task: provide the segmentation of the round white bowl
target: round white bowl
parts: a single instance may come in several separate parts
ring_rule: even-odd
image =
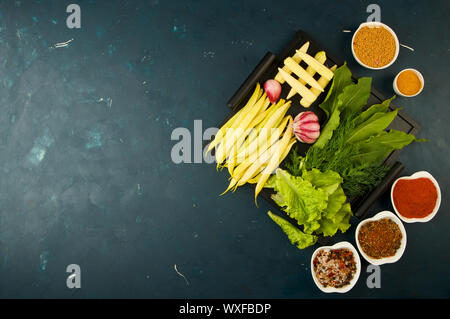
[[[398,73],[393,82],[393,88],[396,94],[397,94],[404,97],[412,97],[416,96],[421,93],[424,87],[424,78],[422,74],[417,70],[412,68],[406,68],[408,69],[404,69]],[[397,83],[398,76],[403,72],[408,70],[413,71],[418,77],[421,83],[421,88],[416,94],[410,95],[406,95],[402,93],[401,92],[398,88]]]
[[[354,33],[352,38],[351,47],[352,53],[356,61],[362,66],[369,69],[375,70],[379,70],[384,69],[392,65],[396,60],[398,56],[399,52],[400,44],[399,46],[399,41],[395,33],[390,27],[383,23],[379,22],[364,22],[366,23],[362,23]],[[369,66],[360,61],[354,51],[354,44],[353,46],[355,36],[360,29],[367,26],[372,27],[383,27],[389,31],[393,37],[396,45],[396,49],[393,60],[392,61],[384,66],[376,68],[372,67]]]
[[[344,241],[336,244],[332,246],[323,246],[316,249],[312,255],[311,260],[311,273],[314,281],[318,288],[322,291],[326,293],[334,293],[332,292],[341,293],[345,293],[352,289],[358,280],[361,270],[361,263],[358,252],[352,244],[348,242]],[[353,253],[356,266],[356,272],[353,277],[351,281],[348,285],[339,288],[331,287],[323,287],[316,277],[314,270],[313,260],[319,251],[325,249],[341,249],[344,248],[349,249]]]
[[[423,222],[427,222],[431,220],[436,214],[439,209],[441,202],[441,193],[439,185],[435,178],[427,171],[419,171],[410,176],[398,178],[393,184],[391,188],[391,200],[394,210],[399,218],[403,221],[407,223]],[[402,216],[396,208],[393,198],[393,191],[395,186],[399,180],[404,179],[412,179],[423,178],[421,177],[427,178],[431,180],[435,186],[437,191],[437,197],[436,204],[432,212],[428,215],[422,218],[409,218]]]
[[[382,211],[371,218],[361,221],[358,225],[355,232],[355,238],[359,251],[365,260],[374,265],[379,265],[396,262],[400,259],[404,252],[406,247],[407,239],[406,231],[400,219],[396,215],[389,211]],[[361,247],[359,243],[358,236],[361,226],[368,222],[382,219],[384,218],[389,218],[396,223],[399,227],[402,234],[401,244],[399,248],[394,256],[384,258],[376,259],[372,258],[365,254]]]

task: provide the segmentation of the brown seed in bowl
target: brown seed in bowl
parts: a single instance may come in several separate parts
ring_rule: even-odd
[[[370,257],[375,259],[379,259],[394,256],[401,245],[402,233],[398,225],[390,218],[383,218],[381,219],[364,223],[361,227],[358,234],[358,242],[363,252]]]

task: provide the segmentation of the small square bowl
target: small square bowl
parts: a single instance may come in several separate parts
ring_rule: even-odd
[[[393,184],[391,188],[391,200],[394,210],[399,218],[406,223],[427,222],[431,220],[436,214],[440,207],[441,201],[441,191],[438,183],[434,177],[430,173],[426,171],[419,171],[410,176],[402,177],[398,178]],[[395,205],[393,197],[393,193],[395,186],[399,180],[406,179],[416,179],[419,178],[427,178],[432,181],[432,182],[436,188],[437,194],[437,198],[435,206],[432,212],[428,215],[422,218],[408,218],[401,215],[397,209]]]
[[[374,217],[361,221],[358,225],[355,232],[355,238],[359,251],[365,260],[374,265],[380,265],[390,263],[395,263],[400,259],[404,252],[406,247],[407,239],[406,231],[400,219],[396,215],[389,211],[382,211],[375,215]],[[368,222],[382,219],[384,218],[388,218],[395,222],[398,226],[402,234],[402,238],[401,243],[399,248],[396,252],[394,256],[387,257],[378,259],[372,258],[365,253],[360,246],[358,236],[361,226]]]
[[[334,244],[333,246],[323,246],[316,249],[312,255],[311,260],[311,273],[314,281],[317,286],[322,292],[329,293],[345,293],[351,290],[358,280],[360,275],[361,269],[361,261],[358,252],[352,244],[348,242],[345,241]],[[330,250],[339,249],[345,249],[352,251],[356,265],[356,272],[348,285],[339,288],[331,287],[323,287],[316,277],[313,262],[318,252],[324,249],[332,249]]]
[[[396,94],[397,94],[403,97],[412,97],[416,96],[422,92],[425,83],[423,75],[417,70],[412,68],[406,68],[408,69],[404,69],[398,73],[393,82],[393,88]],[[406,95],[402,93],[401,92],[398,88],[397,83],[398,78],[400,74],[408,70],[413,71],[418,77],[421,83],[421,87],[419,91],[416,93],[412,95]]]

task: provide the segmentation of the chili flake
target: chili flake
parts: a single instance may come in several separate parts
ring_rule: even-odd
[[[391,218],[385,218],[375,221],[370,221],[362,225],[358,234],[358,240],[361,248],[365,254],[374,259],[379,259],[394,256],[396,252],[400,247],[402,238],[403,237],[399,227]]]

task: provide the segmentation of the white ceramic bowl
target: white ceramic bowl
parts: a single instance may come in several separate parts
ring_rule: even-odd
[[[356,61],[362,66],[369,69],[375,70],[379,70],[384,69],[392,65],[396,60],[398,56],[399,52],[399,41],[394,31],[388,26],[380,22],[364,22],[366,23],[362,23],[354,33],[352,38],[351,47],[352,53]],[[393,60],[392,61],[384,66],[376,68],[372,67],[369,66],[360,61],[356,54],[355,54],[353,45],[355,36],[360,29],[367,26],[379,27],[383,27],[390,32],[394,39],[396,45],[396,49]]]
[[[407,239],[406,231],[400,219],[396,215],[389,211],[382,211],[371,218],[361,221],[358,225],[355,232],[355,238],[359,251],[364,258],[370,263],[374,265],[380,265],[388,263],[393,263],[399,260],[403,254],[406,247]],[[358,236],[361,226],[368,222],[382,219],[385,218],[389,218],[395,222],[399,227],[402,234],[402,238],[401,243],[399,248],[394,256],[384,258],[376,259],[372,258],[365,254],[361,247],[359,243]]]
[[[441,201],[441,193],[440,188],[438,183],[435,179],[429,172],[425,171],[419,171],[410,176],[398,178],[393,184],[391,188],[391,200],[394,210],[399,218],[403,221],[407,223],[422,222],[427,222],[431,220],[436,214],[439,209]],[[393,198],[393,191],[395,186],[399,180],[404,179],[416,179],[422,177],[427,178],[431,180],[435,186],[437,191],[437,198],[435,207],[431,213],[425,217],[421,218],[408,218],[401,215],[396,208]]]
[[[393,88],[396,94],[397,94],[404,97],[412,97],[416,96],[421,93],[424,87],[424,79],[421,73],[415,69],[409,68],[401,71],[400,71],[394,79],[393,84]],[[397,85],[397,80],[399,76],[402,72],[406,71],[408,70],[413,71],[418,77],[421,83],[421,88],[416,94],[410,95],[406,95],[400,92]]]
[[[358,280],[361,270],[361,263],[358,252],[352,244],[348,242],[344,241],[336,244],[332,246],[323,246],[316,249],[312,255],[311,260],[311,273],[314,281],[318,288],[322,291],[326,293],[331,293],[335,292],[340,293],[345,293],[352,289]],[[350,250],[353,254],[356,265],[356,272],[353,277],[350,283],[343,287],[338,288],[332,287],[323,287],[318,280],[315,275],[313,261],[318,252],[324,249],[340,249],[345,248]]]

